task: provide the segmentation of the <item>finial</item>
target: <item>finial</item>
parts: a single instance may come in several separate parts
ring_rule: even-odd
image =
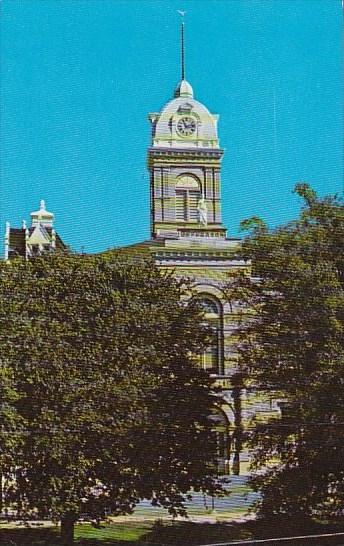
[[[45,210],[45,200],[41,199],[43,200],[40,200],[40,210]]]
[[[182,20],[181,27],[181,79],[185,81],[185,50],[184,29],[184,17],[186,13],[186,11],[182,11],[178,10],[178,12],[181,16]]]

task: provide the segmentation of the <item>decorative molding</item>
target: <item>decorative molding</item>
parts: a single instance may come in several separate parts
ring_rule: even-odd
[[[187,158],[208,158],[221,159],[224,152],[224,150],[219,148],[215,149],[203,148],[188,149],[176,148],[164,148],[152,147],[148,149],[149,158],[158,157],[165,157],[172,158],[170,157]]]

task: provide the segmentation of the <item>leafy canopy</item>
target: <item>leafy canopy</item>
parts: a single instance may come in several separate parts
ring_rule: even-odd
[[[241,307],[238,348],[240,353],[241,368],[250,386],[281,399],[282,418],[257,427],[250,443],[254,451],[253,467],[258,471],[253,481],[254,486],[262,492],[262,499],[259,509],[261,515],[339,515],[344,509],[344,213],[343,201],[336,197],[318,198],[315,192],[306,184],[298,184],[294,190],[304,199],[304,206],[298,219],[284,226],[271,230],[259,218],[246,221],[244,227],[251,230],[244,241],[242,251],[244,257],[252,260],[253,274],[251,278],[243,276],[233,277],[227,288],[229,298]]]
[[[6,498],[22,512],[35,511],[59,519],[68,516],[75,521],[82,512],[99,517],[107,510],[114,514],[130,512],[141,498],[149,498],[173,512],[183,512],[184,495],[192,487],[212,492],[215,487],[213,479],[215,448],[208,418],[212,402],[208,377],[197,366],[196,355],[208,341],[208,331],[202,324],[202,313],[197,303],[191,299],[188,284],[158,270],[152,261],[114,253],[101,256],[46,255],[27,261],[16,260],[0,265],[0,315],[1,393],[4,401],[1,407],[1,468],[7,480]]]

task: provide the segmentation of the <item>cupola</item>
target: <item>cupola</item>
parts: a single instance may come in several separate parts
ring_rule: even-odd
[[[40,207],[38,211],[35,211],[30,214],[31,218],[31,226],[34,227],[38,225],[42,225],[45,227],[52,227],[53,225],[54,218],[54,214],[46,210],[45,201],[41,199],[40,203]]]

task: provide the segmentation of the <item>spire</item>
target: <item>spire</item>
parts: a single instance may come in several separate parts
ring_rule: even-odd
[[[186,12],[178,10],[178,12],[181,16],[182,20],[181,25],[181,80],[177,87],[175,91],[175,97],[188,97],[193,98],[193,90],[191,85],[186,81],[185,76],[185,28],[184,17]]]
[[[181,16],[182,20],[181,25],[181,80],[185,80],[185,35],[184,37],[185,32],[185,28],[184,17],[186,12],[184,11],[179,11],[178,9],[178,12]]]

